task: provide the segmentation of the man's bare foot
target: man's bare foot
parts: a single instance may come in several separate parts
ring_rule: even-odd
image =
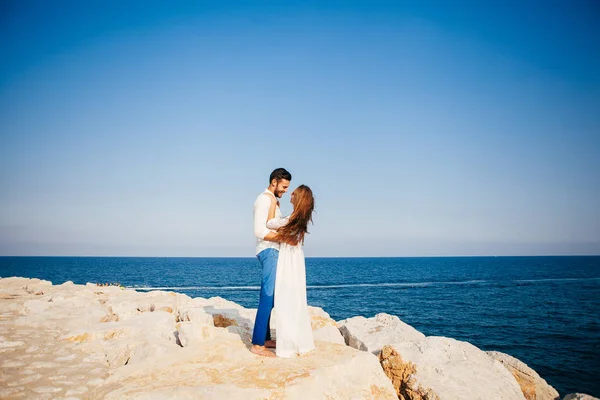
[[[250,350],[251,352],[260,356],[269,357],[276,357],[276,355],[275,354],[268,350],[263,346],[255,345],[253,345]]]
[[[272,340],[268,340],[266,341],[265,342],[265,347],[268,348],[276,348],[276,341]]]

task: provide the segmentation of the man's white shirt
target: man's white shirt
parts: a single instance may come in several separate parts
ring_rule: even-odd
[[[254,233],[257,239],[256,246],[256,254],[258,254],[262,251],[268,248],[272,248],[279,250],[280,246],[279,243],[264,240],[264,237],[269,233],[274,231],[267,228],[267,222],[268,214],[274,194],[268,190],[266,190],[258,196],[254,204]],[[281,212],[279,206],[277,206],[275,216],[275,218],[281,218]]]

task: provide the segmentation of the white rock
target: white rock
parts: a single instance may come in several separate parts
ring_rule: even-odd
[[[45,362],[39,361],[41,362],[34,362],[29,365],[30,368],[54,368],[58,366],[57,364],[50,362]]]
[[[572,394],[568,394],[562,399],[565,400],[600,400],[597,398],[586,394],[580,393],[570,393]]]
[[[132,353],[136,347],[144,345],[144,343],[139,341],[134,343],[130,341],[128,342],[117,342],[109,346],[105,346],[105,358],[109,366],[113,368],[116,368],[127,364],[130,358]]]
[[[267,359],[251,354],[235,334],[216,337],[198,346],[184,349],[177,355],[165,355],[159,363],[142,363],[129,369],[119,368],[108,378],[103,387],[117,388],[102,397],[107,400],[116,399],[245,399],[255,399],[276,398],[296,400],[315,399],[362,399],[397,400],[390,381],[385,376],[375,356],[340,345],[318,342],[316,351],[295,359]],[[152,385],[148,385],[148,376],[152,376]]]
[[[133,301],[121,301],[119,302],[115,302],[107,303],[106,305],[109,312],[110,313],[115,315],[119,321],[126,320],[134,316],[141,314],[141,311],[138,310],[138,304]]]
[[[8,397],[16,394],[17,393],[22,392],[26,389],[23,387],[15,387],[11,388],[0,388],[0,398],[8,398]]]
[[[59,361],[70,361],[76,358],[76,355],[74,354],[70,354],[70,355],[59,357],[58,357],[54,360]]]
[[[42,378],[42,375],[38,373],[34,373],[36,374],[30,375],[28,376],[19,380],[19,384],[25,384],[30,383],[39,379]]]
[[[22,287],[27,293],[37,295],[42,295],[46,293],[52,286],[52,282],[43,280],[35,279],[31,279]]]
[[[2,337],[0,337],[0,348],[8,348],[19,347],[23,345],[24,343],[25,342],[19,341],[8,341],[6,340]]]
[[[427,337],[396,317],[386,314],[379,314],[372,318],[354,317],[337,323],[349,346],[378,355],[384,345],[390,345],[401,357],[405,363],[413,363],[415,369],[406,385],[412,385],[412,390],[417,390],[420,386],[420,391],[424,393],[431,391],[444,400],[463,399],[508,399],[523,400],[524,396],[516,380],[508,370],[481,350],[469,343],[443,337]]]
[[[25,365],[25,363],[21,361],[10,361],[2,364],[2,367],[5,368],[17,368]]]
[[[359,316],[340,321],[337,324],[345,340],[345,343],[354,348],[378,354],[383,346],[398,343],[421,341],[425,339],[425,335],[415,329],[411,326],[401,321],[397,316],[381,313],[370,319]]]
[[[198,323],[190,321],[185,321],[180,323],[179,322],[178,334],[178,338],[182,346],[185,347],[193,346],[204,342],[209,339],[213,337],[213,330],[215,329],[208,326],[203,325],[203,323]]]
[[[68,342],[77,343],[88,343],[97,344],[103,341],[110,341],[118,339],[124,344],[126,339],[135,339],[136,342],[143,342],[149,340],[176,342],[175,331],[175,320],[172,314],[158,311],[140,314],[125,320],[116,322],[97,323],[93,325],[72,331],[60,337],[60,339]],[[83,350],[95,350],[97,346],[91,346],[83,347]]]
[[[56,393],[62,391],[62,388],[45,386],[40,387],[34,388],[32,390],[37,393]]]
[[[483,400],[492,399],[521,400],[525,398],[516,380],[508,370],[490,357],[483,351],[469,343],[449,338],[431,336],[419,342],[411,341],[391,345],[402,357],[406,361],[412,362],[417,370],[413,375],[415,383],[438,394],[443,400],[479,399]]]
[[[539,374],[524,363],[516,358],[504,353],[493,351],[487,351],[486,353],[491,357],[504,365],[515,378],[519,384],[524,395],[528,398],[534,398],[537,400],[556,400],[560,399],[559,393],[542,378],[539,375]]]
[[[88,388],[84,386],[80,386],[80,387],[73,388],[68,390],[65,394],[66,396],[70,396],[83,394],[89,391],[89,389]]]
[[[105,355],[103,354],[97,353],[93,353],[89,355],[82,359],[82,362],[87,363],[100,363],[105,361]]]
[[[213,317],[214,327],[222,327],[237,326],[249,330],[253,329],[256,313],[256,309],[247,309],[235,303],[219,297],[214,297],[207,300],[203,299],[202,303],[204,311]]]
[[[344,339],[339,330],[336,323],[322,308],[309,306],[309,313],[311,320],[311,324],[313,331],[313,340],[318,341],[329,342],[344,345],[345,343]]]
[[[87,385],[94,386],[99,386],[103,384],[104,383],[104,379],[98,378],[94,379],[93,379],[87,382]]]
[[[126,365],[134,365],[151,360],[157,360],[161,359],[165,355],[172,354],[176,354],[177,351],[182,350],[180,347],[174,344],[167,345],[163,344],[158,344],[150,342],[147,342],[136,346],[131,350],[129,359]]]
[[[36,299],[30,300],[25,302],[23,310],[23,313],[27,315],[36,314],[42,313],[49,309],[52,305],[51,302]]]
[[[214,327],[214,316],[204,311],[204,309],[200,307],[195,307],[193,308],[188,308],[181,310],[179,316],[179,320],[183,322],[187,321],[191,321],[195,323],[200,325]]]

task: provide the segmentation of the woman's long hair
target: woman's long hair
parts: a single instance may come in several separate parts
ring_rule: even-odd
[[[278,240],[292,245],[296,245],[301,242],[303,243],[305,234],[308,233],[308,224],[312,222],[312,216],[314,209],[314,199],[312,191],[307,185],[300,185],[292,194],[294,198],[292,202],[294,207],[294,209],[290,217],[288,224],[278,229],[277,234]]]

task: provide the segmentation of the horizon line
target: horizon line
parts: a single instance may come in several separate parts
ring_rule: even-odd
[[[307,256],[306,259],[335,258],[349,259],[380,258],[497,258],[520,257],[600,257],[600,254],[533,254],[529,255],[438,255],[416,256]],[[114,255],[0,255],[0,258],[15,257],[44,258],[58,258],[62,257],[67,258],[173,258],[196,259],[253,259],[257,256],[140,256],[130,255],[126,256]]]

